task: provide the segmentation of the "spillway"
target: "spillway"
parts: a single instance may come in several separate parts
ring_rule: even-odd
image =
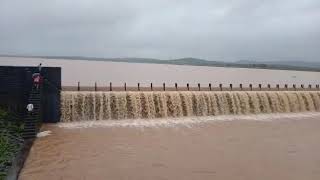
[[[66,122],[90,120],[140,119],[164,118],[169,117],[206,116],[229,115],[239,115],[269,113],[283,113],[313,111],[320,111],[320,92],[316,91],[251,91],[247,92],[243,91],[218,92],[202,91],[189,91],[163,92],[159,91],[147,92],[107,92],[63,91],[61,94],[61,121]]]

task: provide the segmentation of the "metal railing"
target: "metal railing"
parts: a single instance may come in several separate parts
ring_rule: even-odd
[[[137,83],[137,86],[128,86],[126,82],[121,86],[113,86],[112,82],[105,86],[98,86],[97,82],[94,83],[93,86],[81,86],[79,81],[76,86],[63,86],[61,90],[70,91],[316,91],[320,90],[319,84],[314,85],[308,84],[306,87],[305,84],[290,84],[292,85],[285,84],[281,86],[277,84],[273,86],[270,84],[259,84],[255,86],[252,84],[248,84],[248,86],[244,86],[243,84],[221,84],[223,83],[217,84],[211,84],[213,83],[203,84],[197,83],[197,86],[192,86],[188,83],[185,85],[178,85],[178,83],[174,83],[174,86],[169,86],[168,87],[166,83],[162,83],[162,86],[156,86],[152,83],[148,86],[143,86],[139,83]]]

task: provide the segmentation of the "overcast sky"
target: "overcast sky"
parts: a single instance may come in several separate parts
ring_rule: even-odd
[[[243,59],[256,60],[297,60],[320,61],[320,0],[196,0],[192,1],[168,0],[24,0],[0,0],[0,54],[49,55],[65,55],[107,57],[142,57],[166,59],[186,57],[204,58],[210,60],[219,60],[230,61]]]

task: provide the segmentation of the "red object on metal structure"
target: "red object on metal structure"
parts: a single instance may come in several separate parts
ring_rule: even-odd
[[[42,78],[40,74],[38,73],[34,73],[32,77],[33,79],[33,83],[36,84],[41,84],[42,82]]]
[[[41,73],[34,73],[32,76],[33,85],[38,89],[39,89],[39,88],[42,83],[43,79],[41,75],[39,74]]]

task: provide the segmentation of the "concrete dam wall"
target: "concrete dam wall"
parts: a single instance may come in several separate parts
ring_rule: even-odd
[[[254,91],[246,92],[242,91],[224,92],[210,92],[206,91],[200,92],[192,91],[170,92],[160,92],[158,91],[150,92],[74,92],[66,91],[61,93],[61,121],[65,122],[89,120],[104,120],[127,119],[147,119],[173,117],[196,116],[238,115],[246,114],[275,113],[303,112],[308,111],[320,111],[320,92],[314,91],[283,91],[279,92],[275,91]]]

